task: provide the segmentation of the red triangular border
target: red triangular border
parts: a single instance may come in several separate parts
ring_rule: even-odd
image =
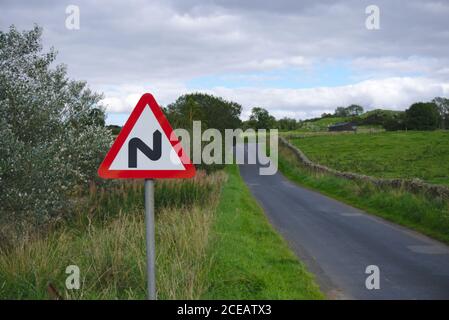
[[[109,170],[109,168],[144,109],[148,105],[155,116],[161,127],[174,148],[179,142],[174,134],[174,139],[170,139],[173,130],[165,116],[154,98],[150,93],[145,93],[140,99],[130,116],[117,137],[98,170],[98,175],[103,178],[107,179],[122,178],[180,178],[190,178],[194,176],[196,172],[195,167],[185,153],[180,145],[176,148],[180,148],[177,155],[180,156],[181,161],[185,168],[185,170]]]

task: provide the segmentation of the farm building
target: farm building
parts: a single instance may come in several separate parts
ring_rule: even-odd
[[[331,131],[356,131],[357,127],[353,123],[349,122],[344,122],[340,123],[336,123],[332,125],[328,126],[328,130]]]

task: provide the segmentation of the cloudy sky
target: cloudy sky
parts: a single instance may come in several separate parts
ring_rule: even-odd
[[[70,77],[87,81],[93,89],[104,93],[108,114],[108,123],[123,124],[142,93],[151,91],[162,106],[168,104],[184,93],[198,91],[212,93],[240,103],[245,108],[241,118],[246,118],[254,105],[264,107],[277,117],[287,116],[302,119],[317,116],[324,112],[332,112],[337,106],[355,103],[371,109],[380,107],[401,110],[407,108],[412,102],[429,100],[436,96],[449,96],[449,1],[387,0],[305,1],[241,0],[219,1],[174,0],[156,1],[133,0],[121,1],[12,1],[0,0],[0,29],[4,31],[13,23],[20,29],[31,28],[35,22],[44,28],[44,46],[54,46],[59,52],[58,61],[67,64]],[[72,4],[80,8],[80,30],[66,29],[66,7]],[[366,6],[377,5],[380,11],[380,30],[366,29]]]

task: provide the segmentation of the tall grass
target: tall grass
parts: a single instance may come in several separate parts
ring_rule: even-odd
[[[144,219],[142,181],[120,183],[109,189],[98,189],[92,186],[88,198],[83,200],[83,205],[87,210],[44,236],[26,239],[6,249],[0,249],[0,298],[25,299],[48,299],[48,283],[52,284],[64,298],[74,299],[142,299],[146,297]],[[218,172],[212,175],[199,174],[195,179],[189,180],[156,181],[156,199],[161,198],[156,204],[156,254],[158,297],[168,299],[197,299],[205,288],[204,277],[211,259],[206,253],[209,240],[209,232],[222,185],[226,177],[224,173]],[[65,290],[65,270],[68,265],[77,265],[80,269],[82,282],[80,290]]]
[[[97,188],[93,183],[90,187],[89,194],[86,198],[80,199],[80,203],[78,211],[78,216],[82,218],[100,221],[106,221],[108,217],[114,217],[121,211],[130,211],[143,208],[144,190],[144,180],[123,180],[111,184],[106,187]],[[198,171],[195,177],[191,179],[178,179],[156,180],[155,195],[155,208],[176,207],[189,206],[194,204],[199,205],[207,204],[209,194],[218,192],[221,186],[220,180],[224,174],[207,175],[204,171]],[[88,214],[86,217],[86,210]]]

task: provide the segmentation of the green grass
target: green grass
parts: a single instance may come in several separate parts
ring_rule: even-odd
[[[53,284],[65,299],[145,299],[146,293],[145,222],[144,222],[142,181],[121,182],[114,186],[109,186],[107,190],[91,187],[87,201],[91,209],[79,212],[79,216],[66,221],[46,234],[25,238],[13,245],[0,247],[0,299],[50,299],[47,288],[49,282]],[[157,181],[155,194],[163,202],[157,202],[156,215],[156,244],[157,290],[159,299],[198,299],[206,287],[205,278],[211,264],[211,259],[207,252],[211,230],[222,186],[225,180],[225,174],[220,172],[207,176],[200,172],[198,176],[190,180]],[[65,270],[68,265],[76,265],[80,268],[81,286],[79,290],[65,290]]]
[[[336,123],[349,121],[347,120],[349,119],[342,117],[326,117],[328,118],[323,118],[317,119],[313,121],[304,121],[301,128],[295,131],[289,131],[289,133],[293,133],[314,132],[327,131],[328,126]]]
[[[327,130],[327,127],[336,123],[344,122],[348,121],[348,119],[343,117],[326,117],[328,118],[323,118],[313,121],[304,123],[306,127],[310,124],[319,128],[323,130]]]
[[[439,199],[430,199],[424,195],[414,194],[401,190],[386,188],[382,189],[378,188],[367,182],[353,181],[340,178],[331,175],[313,172],[301,165],[292,152],[292,151],[280,145],[279,160],[279,169],[289,179],[301,185],[321,192],[322,193],[349,204],[386,219],[411,228],[444,242],[449,243],[449,202]]]
[[[292,139],[292,143],[297,146],[313,161],[339,170],[360,173],[376,177],[393,178],[418,178],[430,183],[449,185],[449,131],[419,132],[410,132],[387,132],[371,134],[349,134],[314,136]]]
[[[202,171],[192,180],[156,181],[156,241],[157,293],[159,299],[197,299],[202,298],[225,299],[265,299],[290,298],[313,299],[322,297],[312,278],[288,248],[286,244],[273,229],[243,183],[236,166],[230,166],[227,170],[229,177],[222,171],[207,176]],[[65,299],[146,299],[145,223],[144,218],[142,181],[118,182],[104,190],[92,186],[83,206],[84,210],[46,233],[21,239],[18,243],[0,246],[0,299],[49,299],[48,283],[52,284]],[[81,286],[79,290],[65,290],[65,270],[68,265],[76,265],[80,267]]]
[[[223,190],[213,231],[214,237],[210,251],[213,258],[213,265],[208,277],[209,287],[202,297],[208,299],[319,299],[323,297],[310,274],[290,250],[285,242],[273,229],[261,209],[253,198],[240,176],[237,166],[227,166],[228,181]]]

